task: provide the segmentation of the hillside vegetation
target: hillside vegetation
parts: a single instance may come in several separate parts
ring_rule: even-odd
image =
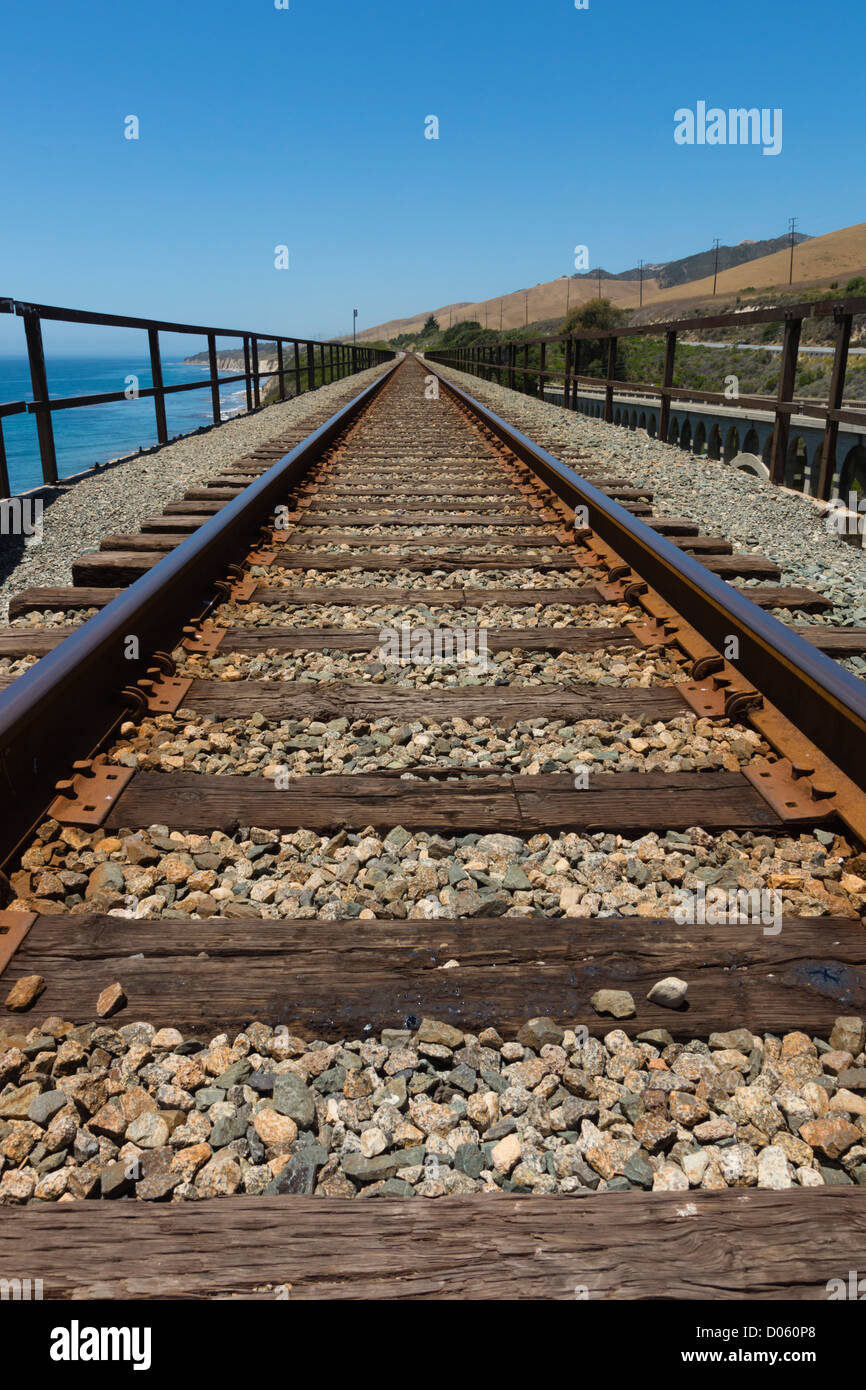
[[[740,394],[773,395],[777,391],[781,354],[768,346],[781,341],[782,324],[762,324],[713,331],[712,340],[725,345],[725,350],[681,339],[677,345],[673,385],[699,390],[724,391],[727,377],[735,374]],[[432,315],[418,334],[405,333],[390,342],[391,347],[434,351],[462,346],[515,342],[543,336],[611,329],[637,321],[637,316],[604,298],[593,300],[571,312],[567,318],[536,323],[520,329],[500,331],[483,328],[479,322],[468,319],[442,331]],[[660,336],[620,337],[617,349],[616,380],[656,386],[662,384],[665,344]],[[832,368],[832,355],[800,353],[794,394],[822,399],[827,396]],[[582,376],[603,377],[607,369],[607,342],[589,339],[582,343],[579,370]],[[856,356],[850,359],[844,394],[848,400],[866,400],[866,361]],[[833,319],[806,320],[802,340],[805,344],[833,343]],[[540,349],[532,345],[528,358],[529,371],[524,384],[523,351],[517,355],[517,386],[535,392],[538,380],[530,374],[540,366]],[[550,342],[546,356],[547,371],[563,371],[564,347]],[[832,290],[838,294],[866,294],[866,281],[855,280]],[[791,292],[771,302],[827,298],[827,290],[807,294]],[[767,296],[739,297],[740,307],[768,307]],[[866,317],[855,320],[854,341],[866,341]],[[753,342],[757,348],[738,346]]]

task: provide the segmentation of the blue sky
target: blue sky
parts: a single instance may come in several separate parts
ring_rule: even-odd
[[[862,50],[863,0],[738,0],[711,6],[691,0],[592,0],[579,12],[571,0],[367,0],[294,0],[282,11],[270,0],[150,0],[147,5],[4,0],[0,125],[3,165],[0,219],[0,295],[70,306],[268,331],[326,336],[350,332],[354,306],[361,326],[447,302],[496,295],[568,272],[575,243],[589,246],[591,264],[616,269],[705,249],[717,235],[725,242],[782,234],[792,213],[814,235],[864,219],[861,92],[844,54]],[[675,109],[708,105],[783,108],[785,142],[777,158],[754,147],[680,147],[673,140]],[[123,351],[116,334],[70,330],[51,338],[60,350]],[[20,324],[0,314],[0,354],[20,347]],[[290,270],[274,270],[274,246],[290,247]],[[139,116],[140,139],[122,138],[127,115]],[[440,139],[424,139],[425,116],[439,117]]]

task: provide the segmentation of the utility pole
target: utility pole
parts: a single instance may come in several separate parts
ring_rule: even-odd
[[[570,282],[571,278],[570,274],[566,276],[567,282],[566,310],[566,317],[568,316],[570,299]]]
[[[789,281],[789,286],[793,281],[793,269],[796,225],[799,220],[796,216],[789,218],[790,248],[790,258]]]
[[[643,271],[645,263],[641,258],[639,265],[639,278],[640,282],[639,299],[639,306],[642,306],[643,288]]]
[[[356,326],[358,314],[358,310],[356,307],[353,311],[353,347],[356,342]]]
[[[713,245],[714,249],[714,268],[713,291],[713,296],[716,296],[716,290],[718,266],[719,250],[720,243],[719,238],[715,238]]]
[[[599,266],[597,274],[597,297],[601,299],[601,271]]]
[[[502,332],[503,324],[503,302],[504,301],[500,300],[500,332]]]

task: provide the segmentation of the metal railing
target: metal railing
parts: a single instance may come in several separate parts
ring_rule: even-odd
[[[855,297],[648,324],[584,331],[527,340],[478,344],[424,353],[429,359],[514,388],[520,376],[523,390],[543,396],[544,383],[556,378],[563,386],[563,405],[575,410],[579,386],[603,387],[605,394],[603,420],[613,423],[615,388],[626,386],[630,392],[645,394],[658,404],[659,417],[657,438],[667,442],[672,401],[689,401],[765,410],[775,415],[769,474],[774,482],[784,482],[792,415],[801,415],[823,421],[824,437],[815,495],[828,501],[836,468],[836,448],[840,423],[852,424],[866,430],[866,410],[842,405],[854,316],[866,314],[866,297]],[[739,395],[735,400],[725,393],[673,386],[677,334],[717,328],[738,330],[750,324],[775,322],[784,324],[778,385],[775,396]],[[818,403],[793,396],[802,326],[804,319],[833,316],[836,340],[827,401]],[[641,335],[665,335],[663,378],[661,385],[626,382],[616,377],[618,339]],[[579,373],[582,343],[607,341],[606,375],[599,378]],[[562,343],[563,360],[557,367],[548,368],[548,348]],[[538,349],[538,365],[529,364],[530,350]]]
[[[153,398],[158,444],[169,443],[165,398],[174,393],[210,389],[213,424],[222,424],[221,386],[244,381],[247,411],[261,406],[261,380],[277,377],[280,401],[316,387],[325,384],[394,358],[393,352],[368,346],[291,337],[46,306],[0,297],[0,313],[14,314],[23,318],[33,400],[0,403],[0,499],[11,496],[3,432],[3,418],[25,412],[35,416],[43,482],[51,485],[60,481],[52,420],[53,411],[127,401],[131,397],[123,390],[65,397],[50,396],[42,330],[42,321],[49,321],[142,330],[147,333],[152,386],[136,388],[134,399]],[[166,385],[163,380],[159,333],[184,334],[207,339],[208,375],[204,380]],[[220,376],[216,338],[240,339],[244,357],[244,371]],[[272,371],[259,371],[259,346],[265,346],[277,355],[277,368]],[[287,394],[287,379],[291,379],[294,390]],[[220,348],[219,353],[239,350]]]

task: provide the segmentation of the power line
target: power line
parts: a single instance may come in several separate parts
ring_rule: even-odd
[[[796,228],[799,218],[792,216],[789,220],[790,248],[790,257],[789,284],[793,283],[793,268]]]

